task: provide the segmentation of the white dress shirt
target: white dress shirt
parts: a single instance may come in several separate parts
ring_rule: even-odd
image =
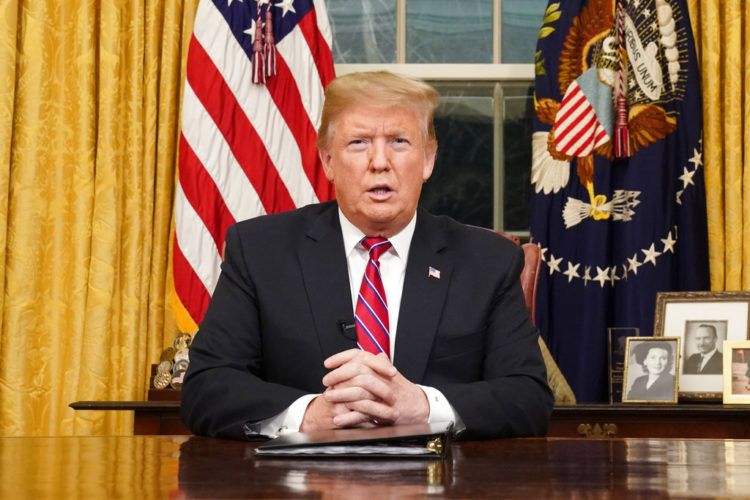
[[[396,360],[395,342],[406,267],[410,247],[416,224],[416,213],[404,229],[388,239],[392,245],[379,259],[381,276],[386,296],[389,314],[390,346],[391,359]],[[341,225],[352,299],[352,311],[356,310],[356,304],[362,279],[369,259],[369,252],[361,245],[361,241],[366,235],[349,221],[339,209],[339,219]],[[308,404],[319,394],[308,394],[297,399],[283,412],[261,422],[260,434],[273,437],[299,430]],[[463,427],[463,423],[443,394],[435,388],[419,385],[427,397],[430,408],[428,422],[454,422],[457,431]]]
[[[416,223],[416,213],[405,228],[395,235],[388,239],[392,246],[380,256],[380,274],[385,292],[388,309],[391,360],[395,360],[395,341],[408,254]],[[345,253],[347,260],[353,312],[355,311],[363,277],[369,260],[369,253],[360,242],[366,235],[349,221],[339,209],[339,217],[342,231]]]

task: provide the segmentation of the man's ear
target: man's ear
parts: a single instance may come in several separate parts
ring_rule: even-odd
[[[319,150],[319,156],[327,179],[332,183],[334,179],[333,171],[331,163],[332,163],[332,156],[329,151],[325,150]]]
[[[424,182],[426,182],[431,176],[433,172],[435,160],[436,160],[437,144],[427,150],[425,155],[425,159],[422,176]]]

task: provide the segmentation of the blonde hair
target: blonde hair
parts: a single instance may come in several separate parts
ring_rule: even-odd
[[[380,107],[411,107],[423,121],[423,130],[427,143],[434,148],[437,144],[433,121],[435,109],[438,103],[439,94],[433,87],[421,81],[385,71],[353,73],[338,77],[332,81],[326,89],[325,98],[317,140],[318,149],[324,150],[329,147],[337,118],[349,107],[362,104]]]

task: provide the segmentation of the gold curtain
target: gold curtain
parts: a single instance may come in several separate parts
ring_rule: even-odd
[[[704,162],[706,185],[711,283],[712,290],[750,290],[750,167],[744,168],[745,159],[750,160],[750,67],[750,3],[745,0],[689,0],[689,8],[699,56],[703,97]]]
[[[166,299],[167,267],[178,131],[178,112],[185,55],[198,0],[168,0],[161,2],[58,0],[0,0],[0,295],[0,435],[128,434],[133,430],[130,412],[74,412],[67,405],[75,400],[115,400],[144,399],[151,363],[157,360],[161,350],[177,333]]]

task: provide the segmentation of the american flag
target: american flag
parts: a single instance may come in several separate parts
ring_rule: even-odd
[[[178,327],[183,331],[194,332],[203,316],[218,279],[225,232],[234,222],[264,214],[288,210],[334,197],[333,187],[325,177],[315,147],[325,88],[334,76],[331,48],[332,36],[323,0],[200,0],[188,53],[179,148],[179,179],[175,195],[173,252],[174,306]],[[264,54],[268,76],[262,75],[259,83],[253,83],[253,41],[256,47],[256,63]]]

